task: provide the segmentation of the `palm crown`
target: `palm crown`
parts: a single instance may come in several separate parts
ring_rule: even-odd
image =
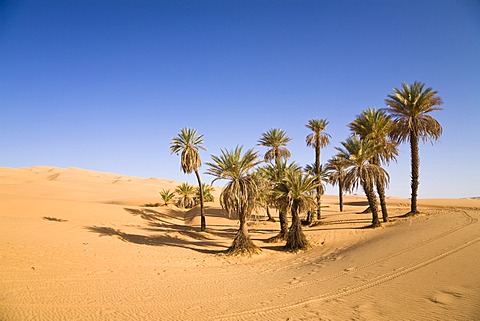
[[[439,105],[443,104],[442,100],[432,88],[428,88],[424,89],[424,83],[417,81],[410,85],[403,83],[401,89],[394,88],[395,93],[389,95],[385,101],[388,107],[385,109],[393,118],[395,125],[392,135],[397,141],[401,142],[410,141],[412,132],[423,141],[430,139],[438,140],[442,133],[442,128],[438,121],[428,114],[434,111],[443,109]]]
[[[267,147],[271,148],[266,152],[264,157],[265,161],[277,160],[281,158],[288,159],[291,155],[288,149],[285,147],[288,142],[291,141],[291,138],[287,136],[285,131],[281,130],[282,129],[273,128],[262,134],[258,142],[258,145]]]
[[[180,132],[177,137],[172,138],[170,149],[171,153],[181,154],[181,168],[184,173],[191,173],[197,170],[201,165],[201,161],[199,153],[199,149],[207,150],[202,146],[203,142],[203,135],[198,135],[197,130],[188,128],[182,128]]]

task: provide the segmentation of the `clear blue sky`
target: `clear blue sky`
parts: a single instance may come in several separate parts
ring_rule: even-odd
[[[322,151],[322,163],[335,153],[335,147],[349,135],[347,124],[367,107],[384,107],[384,100],[393,88],[418,80],[435,89],[444,100],[443,110],[432,115],[443,125],[444,133],[439,143],[420,145],[420,197],[461,197],[480,196],[479,142],[480,130],[480,0],[349,1],[215,0],[193,1],[62,0],[0,1],[0,167],[23,167],[41,165],[84,168],[147,177],[156,177],[195,182],[194,176],[180,173],[178,156],[169,154],[169,142],[183,126],[193,127],[203,134],[208,151],[200,153],[204,162],[223,148],[233,148],[238,144],[256,148],[260,134],[274,127],[285,129],[292,140],[288,146],[292,153],[292,159],[303,165],[314,162],[314,150],[305,146],[305,136],[310,134],[304,123],[313,118],[327,118],[331,144]],[[401,145],[399,160],[387,168],[392,177],[387,195],[410,197],[409,145]],[[334,195],[337,190],[329,186],[327,192]],[[206,182],[212,178],[202,174]]]

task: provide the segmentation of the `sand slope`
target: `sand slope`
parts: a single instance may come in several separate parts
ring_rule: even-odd
[[[480,224],[480,200],[421,200],[422,215],[408,219],[397,218],[408,210],[408,200],[389,198],[392,221],[377,230],[363,229],[370,221],[369,214],[356,214],[367,206],[362,196],[347,196],[344,213],[339,213],[336,196],[324,196],[324,225],[304,229],[314,248],[295,254],[282,252],[282,245],[264,242],[278,231],[278,223],[266,222],[261,212],[250,221],[252,237],[263,253],[252,257],[228,257],[222,253],[229,245],[238,226],[236,220],[227,217],[217,202],[206,204],[208,232],[199,232],[198,208],[186,212],[173,206],[149,208],[140,204],[161,202],[157,192],[163,188],[174,188],[180,182],[133,177],[85,170],[48,167],[34,167],[23,169],[0,168],[0,320],[346,320],[471,320],[480,319]]]

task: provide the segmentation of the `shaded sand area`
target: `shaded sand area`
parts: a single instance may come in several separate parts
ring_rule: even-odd
[[[323,196],[323,225],[303,229],[313,246],[310,250],[295,254],[283,252],[281,243],[273,244],[264,241],[278,232],[278,223],[267,222],[261,213],[251,218],[250,234],[263,253],[250,257],[232,257],[222,254],[231,242],[238,227],[237,220],[226,217],[217,202],[206,204],[208,232],[199,232],[198,207],[186,212],[173,206],[142,207],[141,204],[161,202],[158,192],[163,188],[173,188],[180,183],[166,180],[138,178],[78,169],[63,169],[51,167],[35,167],[23,169],[0,168],[0,320],[319,320],[480,320],[480,200],[464,199],[420,200],[421,215],[406,219],[398,217],[408,211],[408,199],[388,198],[392,221],[375,230],[363,228],[370,223],[370,214],[356,214],[366,209],[366,200],[360,196],[346,196],[344,213],[339,213],[336,196]]]

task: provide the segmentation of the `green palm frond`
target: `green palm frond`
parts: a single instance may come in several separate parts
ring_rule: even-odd
[[[287,136],[285,131],[277,128],[271,128],[266,133],[262,133],[260,138],[258,141],[259,146],[269,147],[270,149],[266,152],[264,157],[265,161],[277,160],[281,158],[286,159],[290,158],[291,155],[289,150],[285,147],[288,142],[291,141],[291,138]]]
[[[195,191],[195,187],[187,183],[182,183],[182,184],[176,187],[175,191],[179,196],[179,205],[185,208],[189,208],[194,206],[195,202],[194,199]]]
[[[432,88],[428,88],[424,89],[425,84],[417,81],[410,85],[403,82],[402,89],[393,88],[394,93],[389,95],[385,102],[388,107],[384,110],[391,115],[395,125],[391,136],[399,142],[409,141],[411,137],[411,132],[415,133],[415,136],[423,141],[432,140],[438,140],[442,133],[442,127],[439,122],[427,114],[442,109],[439,105],[443,104],[442,100]]]
[[[214,201],[214,197],[213,195],[214,189],[211,185],[203,183],[202,186],[203,198],[205,202],[212,202]],[[200,190],[197,186],[196,191],[196,197],[199,198],[200,198]]]
[[[345,175],[345,186],[349,189],[356,189],[360,185],[370,184],[373,185],[374,180],[377,180],[385,186],[389,183],[389,174],[380,166],[370,162],[375,153],[374,144],[373,140],[363,140],[357,135],[353,135],[346,139],[346,141],[341,143],[344,148],[336,148],[339,151],[338,156],[342,158],[348,166]]]
[[[175,197],[175,193],[171,191],[168,189],[162,189],[159,193],[161,197],[164,202],[164,205],[167,205],[169,201],[173,199]]]
[[[255,206],[256,197],[258,186],[256,177],[252,173],[255,166],[259,164],[258,154],[253,149],[249,149],[243,154],[243,146],[238,146],[234,149],[230,150],[222,149],[220,156],[212,155],[212,162],[206,163],[209,167],[206,173],[215,177],[214,181],[223,179],[228,181],[220,196],[220,200],[222,207],[226,210],[229,215],[250,215]]]
[[[326,147],[330,142],[331,136],[327,133],[324,132],[329,122],[325,119],[310,119],[305,126],[313,132],[306,137],[306,142],[307,146],[311,146],[315,148],[318,146],[320,148]]]
[[[289,211],[295,204],[300,212],[315,208],[315,199],[312,193],[318,185],[314,177],[303,174],[299,171],[288,170],[283,180],[275,186],[273,193],[277,201],[285,211]]]
[[[181,154],[181,168],[184,173],[191,173],[201,167],[201,161],[199,153],[199,149],[207,150],[202,146],[203,142],[203,135],[198,135],[197,130],[188,128],[182,128],[180,132],[177,137],[172,138],[170,146],[170,150],[172,154]]]
[[[396,156],[398,156],[398,144],[395,140],[391,139],[394,127],[394,125],[391,119],[384,110],[380,110],[369,108],[356,117],[348,126],[353,133],[358,135],[362,139],[366,139],[371,140],[374,144],[373,148],[375,151],[372,161],[380,165],[380,162],[387,163],[393,160],[396,160]]]

